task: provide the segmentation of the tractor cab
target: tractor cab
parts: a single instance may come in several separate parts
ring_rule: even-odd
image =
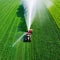
[[[31,38],[32,30],[31,28],[26,34],[24,37],[24,42],[31,42]]]

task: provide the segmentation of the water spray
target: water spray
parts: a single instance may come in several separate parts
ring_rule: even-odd
[[[52,0],[44,0],[46,1],[43,0],[43,1],[47,7],[47,8],[51,8],[49,7],[53,6],[53,4]]]
[[[23,0],[22,3],[24,7],[25,11],[24,17],[25,16],[26,23],[28,30],[29,31],[32,23],[36,14],[36,12],[39,10],[37,9],[42,9],[42,4],[43,6],[42,1],[49,7],[52,6],[52,2],[49,0],[41,0],[43,1],[39,0]]]
[[[25,16],[24,14],[26,22],[28,30],[29,31],[34,18],[36,11],[36,6],[35,8],[36,5],[36,1],[38,0],[23,0],[23,5],[25,9]]]
[[[12,47],[14,47],[23,37],[26,33],[22,34],[13,44]]]

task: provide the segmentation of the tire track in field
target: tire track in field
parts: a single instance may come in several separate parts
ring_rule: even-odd
[[[2,56],[6,53],[4,52],[9,53],[5,51],[7,48],[7,46],[11,33],[12,30],[16,21],[17,20],[15,20],[10,30],[9,34],[5,43],[4,42],[4,47],[1,53],[1,57],[4,57]]]
[[[11,53],[11,54],[7,54],[8,56],[7,59],[12,59],[13,60],[14,58],[13,58],[15,56],[15,53],[16,53],[16,49],[15,52],[13,51],[14,50],[14,48],[12,48],[13,41],[16,39],[16,34],[17,34],[17,26],[12,28],[15,29],[14,33],[13,33],[13,39],[12,40],[9,39],[8,43],[6,45],[8,45],[10,47],[10,50],[8,52]],[[16,24],[16,22],[18,23],[17,18],[15,24]],[[18,24],[17,25],[18,25]],[[14,25],[15,26],[15,25]],[[12,32],[11,32],[12,33]],[[11,46],[11,47],[10,47]],[[12,54],[12,55],[11,55]]]
[[[7,44],[9,40],[11,33],[11,32],[13,29],[14,25],[16,21],[16,18],[13,25],[11,28],[8,36],[5,44],[4,45],[5,48]],[[5,49],[4,47],[4,49],[2,51]]]
[[[10,5],[9,3],[13,3],[15,1],[8,1],[4,2],[3,0],[2,4],[0,1],[0,6],[1,4],[0,9],[2,12],[4,6],[4,10],[5,8],[6,7]]]
[[[3,39],[2,43],[4,41]],[[7,30],[8,30],[8,29],[7,28]],[[7,34],[7,31],[6,32]]]
[[[7,37],[5,37],[7,33],[7,30],[9,33],[8,28],[9,30],[9,24],[7,28],[5,32],[4,30],[5,34],[4,35],[0,41],[0,45],[1,49],[0,47],[0,53],[2,50],[5,42],[5,38]],[[12,22],[12,21],[11,20],[11,22]],[[8,35],[7,36],[8,38]],[[1,38],[1,37],[0,36],[0,38]],[[3,40],[3,38],[4,38],[4,39]]]
[[[14,15],[11,17],[11,20],[8,20],[8,22],[3,29],[3,27],[1,33],[2,36],[0,39],[2,39],[3,37],[6,33],[9,28],[9,27],[13,20],[12,20]],[[13,15],[15,12],[12,11],[16,9],[14,7],[13,10],[10,11],[11,14],[13,12]],[[9,14],[10,17],[11,15]],[[7,21],[7,20],[6,21]],[[9,23],[9,24],[8,23]],[[6,28],[7,27],[7,28]],[[6,31],[6,32],[5,31]],[[3,35],[2,34],[3,34]]]
[[[5,44],[5,42],[7,41],[8,35],[6,35],[8,33],[9,34],[10,31],[8,31],[8,28],[7,31],[5,32],[5,34],[0,42],[1,42],[1,46],[3,47],[1,49],[4,49],[4,44]],[[12,24],[11,24],[12,25]],[[8,32],[7,31],[8,31]],[[3,52],[3,51],[2,52]]]
[[[17,48],[15,48],[16,50],[14,50],[14,48],[12,48],[12,45],[13,43],[16,40],[16,35],[17,35],[17,27],[18,27],[19,22],[18,19],[16,18],[17,21],[16,22],[17,22],[17,24],[15,29],[14,36],[13,36],[14,37],[11,43],[11,47],[10,47],[11,50],[9,50],[9,52],[10,54],[8,54],[7,58],[9,60],[10,59],[10,60],[15,60],[14,58],[15,58],[16,52],[17,51]],[[15,52],[14,52],[15,51]]]
[[[8,19],[9,18],[9,15],[6,14],[3,19],[5,20],[3,22],[1,22],[2,23],[0,27],[0,31],[6,23],[7,21],[10,21]],[[8,11],[9,14],[10,14],[9,11],[11,12],[12,10],[10,11],[10,10]],[[14,6],[11,7],[10,9],[12,9]],[[14,3],[13,5],[15,5]],[[6,17],[7,17],[7,18]],[[5,19],[6,18],[6,19]]]
[[[2,9],[0,13],[4,12],[2,13],[4,13],[5,10],[7,10],[9,11],[5,12],[4,16],[5,15],[4,17],[2,14],[0,16],[1,19],[0,22],[1,26],[2,24],[1,23],[6,20],[3,19],[10,13],[8,12],[13,8],[9,7],[13,4],[12,1],[9,5],[9,2],[7,6],[4,7],[6,8],[3,8],[3,11]],[[8,10],[9,8],[10,10]],[[2,19],[1,17],[3,17]]]

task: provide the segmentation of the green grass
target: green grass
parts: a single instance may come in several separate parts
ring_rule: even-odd
[[[52,0],[53,2],[53,6],[49,9],[56,22],[56,23],[60,29],[60,0]]]
[[[31,27],[33,30],[32,38],[32,42],[31,43],[27,42],[29,43],[22,42],[24,41],[19,41],[13,48],[12,46],[13,44],[24,32],[20,30],[19,32],[18,28],[19,24],[20,26],[21,18],[17,17],[17,13],[16,15],[17,9],[18,9],[20,5],[20,1],[18,0],[11,0],[13,1],[8,0],[4,1],[6,0],[1,0],[0,3],[0,60],[60,60],[60,32],[58,26],[57,26],[55,21],[57,20],[53,17],[51,16],[54,16],[51,10],[49,13],[49,11],[44,4],[42,4],[43,6],[42,8],[43,10],[40,9],[40,11],[38,11],[35,18],[33,23]],[[57,8],[56,12],[58,10]],[[50,13],[51,11],[51,15]],[[58,22],[57,23],[58,25]]]

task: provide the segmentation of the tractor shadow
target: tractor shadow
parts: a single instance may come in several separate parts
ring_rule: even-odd
[[[17,10],[16,14],[18,15],[16,16],[20,18],[20,21],[18,27],[18,31],[21,31],[26,32],[27,30],[27,28],[25,18],[24,16],[25,10],[23,6],[24,5],[20,5]]]

